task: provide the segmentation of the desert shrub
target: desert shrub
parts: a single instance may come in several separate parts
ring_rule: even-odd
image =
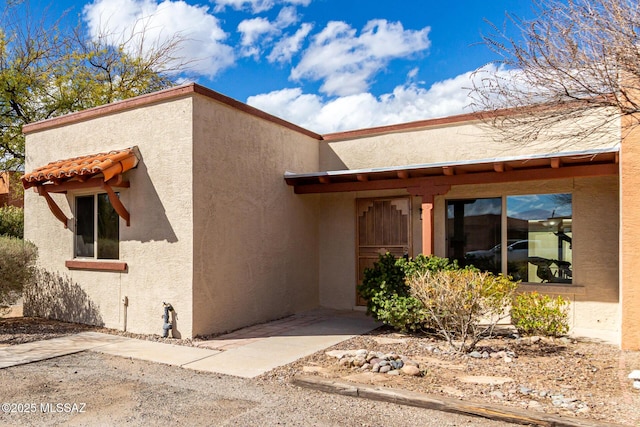
[[[357,287],[360,295],[367,300],[367,313],[376,319],[401,331],[416,331],[429,326],[428,317],[423,305],[420,301],[411,295],[406,280],[407,275],[413,274],[417,271],[434,271],[444,269],[458,268],[456,263],[450,263],[448,259],[431,256],[427,257],[420,255],[414,259],[395,258],[392,254],[388,253],[380,256],[378,260],[373,267],[365,270],[363,283]]]
[[[24,232],[24,212],[23,208],[12,206],[0,207],[0,235],[4,235],[22,239]]]
[[[26,283],[32,278],[35,271],[35,262],[37,258],[37,248],[31,243],[14,237],[0,236],[0,307],[6,307],[14,303],[19,298]]]
[[[531,335],[560,336],[567,333],[569,329],[568,316],[568,301],[559,296],[552,298],[547,295],[542,295],[535,292],[527,292],[517,295],[514,299],[511,310],[511,319],[513,324],[521,335]]]
[[[442,336],[455,351],[464,352],[472,350],[482,337],[492,334],[497,323],[508,316],[508,309],[518,283],[502,275],[497,276],[487,272],[482,272],[474,268],[463,269],[417,270],[407,277],[407,281],[411,294],[421,302],[427,314],[428,322],[435,327],[436,333]]]

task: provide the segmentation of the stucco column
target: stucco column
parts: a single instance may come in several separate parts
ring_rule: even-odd
[[[422,217],[422,252],[425,256],[432,255],[434,250],[433,233],[433,222],[434,218],[433,211],[433,196],[432,195],[428,201],[429,197],[423,197],[421,206],[422,210],[421,219]]]
[[[428,182],[427,182],[418,187],[412,187],[407,189],[410,194],[414,196],[420,196],[422,200],[421,206],[422,230],[422,253],[426,256],[434,254],[434,242],[433,238],[434,234],[434,214],[433,210],[434,202],[434,197],[437,195],[445,195],[450,189],[450,185],[434,185]]]
[[[640,131],[634,118],[623,118],[622,128],[626,135],[623,134],[620,153],[620,244],[619,248],[620,270],[621,340],[621,348],[625,350],[640,350]],[[636,125],[636,129],[625,131],[630,120],[634,120]]]

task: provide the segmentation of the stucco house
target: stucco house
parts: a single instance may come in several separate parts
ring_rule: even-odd
[[[46,294],[52,306],[71,287],[82,297],[85,310],[68,310],[58,317],[142,333],[162,333],[162,302],[174,306],[175,335],[185,337],[222,332],[317,307],[352,310],[363,308],[355,289],[363,271],[383,252],[413,256],[420,253],[451,257],[522,279],[521,289],[561,295],[571,301],[571,325],[573,334],[605,340],[627,349],[640,349],[640,277],[635,273],[640,245],[640,216],[635,208],[640,187],[640,138],[637,132],[624,135],[615,123],[605,134],[567,144],[542,140],[531,146],[495,139],[474,114],[325,135],[317,134],[195,84],[190,84],[25,126],[26,148],[25,237],[39,246],[39,265],[67,285]],[[92,307],[93,315],[86,318],[86,306]]]

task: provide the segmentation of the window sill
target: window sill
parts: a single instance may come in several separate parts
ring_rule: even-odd
[[[68,269],[73,270],[107,271],[123,272],[127,272],[128,267],[126,262],[108,261],[99,261],[69,260],[65,261],[65,265]]]
[[[586,295],[586,290],[584,286],[581,286],[569,284],[565,284],[557,283],[559,284],[539,283],[528,282],[526,283],[520,283],[519,288],[520,291],[525,291],[527,292],[534,291],[551,294]]]

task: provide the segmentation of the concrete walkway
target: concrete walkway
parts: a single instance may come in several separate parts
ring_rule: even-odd
[[[64,337],[0,348],[0,369],[84,351],[94,351],[110,355],[144,360],[208,372],[213,372],[247,378],[253,378],[279,366],[284,365],[360,334],[365,333],[380,325],[362,312],[315,310],[310,312],[292,316],[276,321],[243,329],[208,341],[200,341],[197,347],[182,346],[135,339],[95,332],[84,332]]]

